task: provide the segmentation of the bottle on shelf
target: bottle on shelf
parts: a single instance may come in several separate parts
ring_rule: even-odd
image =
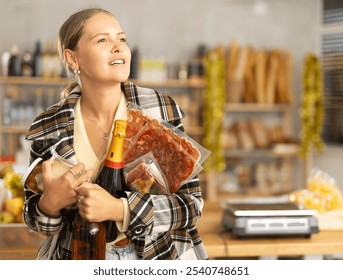
[[[35,48],[33,56],[33,76],[36,77],[41,77],[42,75],[43,59],[43,55],[41,47],[41,42],[39,41],[37,41],[35,45]]]
[[[52,61],[52,77],[61,77],[63,74],[63,66],[60,59],[57,48],[57,44],[55,44],[53,49],[51,53],[52,57],[51,59]]]
[[[108,191],[112,195],[118,198],[125,197],[125,191],[129,189],[126,185],[124,177],[124,166],[123,161],[124,147],[124,143],[126,132],[127,122],[123,120],[116,120],[114,126],[113,134],[111,144],[98,176],[96,183]],[[112,221],[105,221],[106,231],[106,242],[110,242],[114,241],[117,237],[117,229],[116,222]]]
[[[206,54],[206,46],[201,44],[197,48],[196,54],[194,58],[189,62],[188,69],[188,74],[189,74],[188,78],[193,80],[197,80],[205,78],[204,77],[204,71],[205,73],[204,66],[204,58]]]
[[[40,114],[43,110],[43,89],[41,88],[37,88],[35,91],[35,102],[34,107],[35,115],[36,115]]]
[[[55,90],[54,88],[50,88],[47,90],[47,94],[46,98],[47,96],[45,107],[51,106],[52,105],[57,101],[56,97]]]
[[[139,63],[139,51],[137,47],[134,47],[131,52],[131,57],[130,74],[130,79],[138,79]]]
[[[11,112],[12,104],[13,106],[11,98],[7,96],[5,96],[3,97],[2,106],[3,106],[1,112],[2,110],[2,124],[5,125],[11,125],[12,123]]]
[[[21,60],[19,56],[19,50],[18,46],[14,45],[13,45],[11,49],[11,54],[9,62],[9,68],[8,75],[11,76],[21,76]]]
[[[184,81],[188,79],[188,62],[186,61],[181,61],[179,65],[177,76],[178,79]]]
[[[42,77],[47,78],[49,78],[53,76],[54,59],[51,50],[51,43],[50,41],[46,41],[42,57]]]
[[[5,46],[5,50],[3,52],[1,57],[2,75],[3,77],[7,77],[8,76],[9,68],[9,63],[11,55],[10,50],[9,52],[8,46]]]
[[[10,115],[11,123],[10,125],[14,126],[18,126],[20,123],[20,113],[19,104],[19,100],[16,100],[12,99],[11,106]]]
[[[29,51],[25,51],[22,58],[21,63],[21,75],[25,77],[29,77],[33,75],[33,65],[32,56],[30,52]]]

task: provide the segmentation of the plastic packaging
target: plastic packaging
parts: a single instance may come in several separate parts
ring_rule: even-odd
[[[164,120],[158,120],[152,117],[145,115],[139,107],[133,103],[129,103],[128,108],[128,125],[126,133],[124,160],[125,164],[133,163],[138,158],[150,152],[153,154],[166,180],[168,189],[172,193],[178,190],[182,184],[185,184],[202,170],[202,164],[211,153],[195,141],[185,133],[174,127]]]
[[[42,165],[43,159],[39,157],[34,161],[33,161],[23,175],[22,180],[22,184],[25,185],[32,191],[39,194],[43,193],[42,178]]]
[[[292,193],[289,198],[291,201],[308,208],[316,210],[319,212],[323,212],[332,210],[343,209],[343,196],[337,185],[335,180],[327,173],[319,169],[315,168],[311,170],[311,172],[307,182],[307,189],[298,190]]]
[[[43,193],[42,178],[42,167],[43,159],[39,157],[34,161],[30,165],[23,175],[22,180],[22,184],[25,185],[32,191],[39,194]],[[53,147],[50,149],[52,156],[53,160],[52,171],[52,175],[55,177],[60,177],[71,168],[74,166],[73,164],[64,159],[60,156],[56,152]]]
[[[151,152],[149,152],[133,162],[124,166],[126,184],[134,191],[138,191],[143,193],[160,194],[170,193],[166,183],[166,179],[163,174],[155,158]]]

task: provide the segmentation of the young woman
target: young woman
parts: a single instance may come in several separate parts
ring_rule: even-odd
[[[50,259],[71,259],[72,255],[73,225],[74,213],[68,209],[70,205],[76,204],[81,216],[87,220],[94,222],[111,220],[116,222],[120,233],[116,241],[106,245],[106,259],[207,259],[207,255],[195,225],[201,215],[203,204],[198,177],[194,178],[173,194],[165,195],[144,194],[139,192],[128,192],[128,198],[119,199],[112,196],[100,186],[91,181],[96,177],[107,150],[114,121],[125,117],[127,101],[136,103],[143,109],[153,110],[162,118],[183,131],[181,119],[184,115],[175,102],[168,96],[151,89],[141,88],[128,81],[131,53],[126,41],[126,35],[115,17],[108,11],[94,8],[80,11],[70,16],[61,27],[59,33],[59,46],[60,54],[67,68],[75,74],[78,82],[67,87],[64,91],[62,101],[48,108],[37,117],[32,124],[27,135],[27,140],[32,141],[31,148],[30,163],[39,157],[43,158],[42,173],[43,195],[34,193],[25,184],[25,197],[24,218],[27,226],[51,238],[58,233],[57,245]],[[62,172],[61,176],[54,175],[54,165],[53,152],[74,165],[69,170]],[[131,243],[118,246],[118,241],[129,239]]]

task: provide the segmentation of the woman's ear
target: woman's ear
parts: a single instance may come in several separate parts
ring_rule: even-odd
[[[79,69],[79,67],[77,61],[77,60],[73,51],[69,49],[65,49],[63,53],[64,59],[67,64],[68,68],[71,70],[75,70]]]

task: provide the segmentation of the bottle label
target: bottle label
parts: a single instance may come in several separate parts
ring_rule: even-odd
[[[123,162],[115,162],[105,159],[104,164],[104,165],[114,169],[119,169],[123,168],[124,164]]]
[[[122,120],[117,120],[116,119],[113,133],[113,137],[111,142],[110,147],[107,153],[106,160],[107,161],[118,163],[123,162],[124,146],[127,122]],[[112,166],[108,164],[107,166]]]

